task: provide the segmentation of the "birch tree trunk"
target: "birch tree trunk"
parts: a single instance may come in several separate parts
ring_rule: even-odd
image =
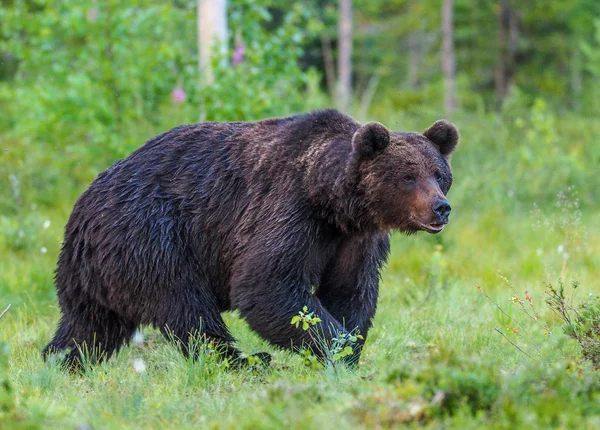
[[[203,78],[203,83],[209,85],[214,82],[214,74],[211,64],[211,58],[215,52],[220,52],[225,53],[227,48],[227,27],[226,0],[197,0],[197,14],[199,61],[199,69],[200,73]]]
[[[351,78],[352,70],[351,66],[352,48],[352,0],[340,0],[339,13],[338,36],[339,43],[338,48],[338,108],[342,111],[347,112],[350,106],[351,94],[352,89],[351,84]]]
[[[455,67],[454,47],[453,36],[453,0],[443,0],[442,11],[443,42],[442,53],[442,65],[445,81],[445,106],[446,112],[451,113],[456,109],[456,90]]]

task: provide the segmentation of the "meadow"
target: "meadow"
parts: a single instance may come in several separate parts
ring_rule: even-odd
[[[0,397],[0,420],[6,428],[311,428],[332,425],[354,428],[410,426],[428,428],[499,428],[529,427],[596,428],[600,423],[600,381],[593,360],[584,360],[580,344],[565,332],[565,322],[546,304],[549,288],[564,283],[566,298],[574,307],[597,300],[600,259],[600,227],[597,221],[598,163],[599,151],[592,138],[600,131],[600,121],[557,117],[542,105],[524,124],[494,115],[459,114],[453,119],[461,131],[461,143],[452,161],[456,181],[449,195],[454,208],[450,225],[441,235],[394,236],[390,260],[384,272],[377,315],[358,369],[308,367],[300,356],[275,349],[255,335],[235,312],[226,316],[244,352],[268,351],[274,356],[271,366],[232,370],[203,352],[198,362],[189,361],[152,329],[143,328],[137,340],[114,358],[78,377],[64,373],[56,362],[42,363],[40,351],[52,334],[59,315],[52,278],[66,220],[75,200],[97,172],[76,162],[67,165],[61,154],[47,155],[56,164],[38,164],[17,138],[4,146],[5,157],[12,157],[2,172],[12,178],[5,197],[16,203],[1,216],[0,269],[1,307],[12,306],[0,321],[3,386]],[[422,130],[432,121],[433,111],[418,116],[389,112],[385,118],[374,118],[400,130]],[[59,175],[51,188],[36,182],[36,176],[55,168]],[[86,169],[80,181],[70,174],[77,168]],[[145,129],[127,134],[146,134],[139,143],[155,131]]]
[[[230,52],[240,40],[246,43],[241,62],[216,57],[214,84],[200,83],[196,42],[196,2],[143,0],[134,2],[73,0],[69,2],[17,0],[0,4],[0,314],[0,351],[0,429],[279,428],[429,428],[433,429],[600,428],[600,151],[600,85],[600,23],[595,0],[513,2],[512,8],[522,30],[513,87],[497,103],[494,85],[496,55],[502,48],[495,38],[496,2],[456,1],[457,110],[444,115],[443,97],[444,79],[439,66],[439,1],[375,0],[355,3],[355,95],[349,112],[359,121],[376,120],[397,131],[422,131],[443,116],[457,125],[462,138],[452,160],[454,184],[448,196],[453,208],[449,226],[440,234],[393,235],[391,255],[382,277],[378,310],[358,367],[350,369],[338,363],[319,365],[265,343],[235,312],[224,315],[245,354],[267,350],[274,358],[268,367],[229,368],[199,343],[199,360],[187,360],[153,328],[144,327],[118,355],[78,376],[64,372],[56,360],[43,363],[40,352],[52,335],[60,315],[52,279],[65,225],[75,201],[96,175],[155,135],[179,124],[208,120],[229,121],[250,120],[336,106],[314,52],[321,54],[322,36],[335,37],[337,1],[241,0],[229,1]]]

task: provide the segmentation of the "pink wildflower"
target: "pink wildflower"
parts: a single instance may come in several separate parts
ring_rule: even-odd
[[[245,47],[244,43],[240,41],[236,41],[235,45],[235,49],[232,58],[231,62],[233,66],[237,66],[238,65],[244,61]]]
[[[186,94],[184,91],[181,87],[176,87],[172,92],[172,97],[173,103],[178,104],[185,102]]]
[[[87,13],[87,17],[90,22],[96,22],[98,13],[98,11],[96,7],[89,9]]]

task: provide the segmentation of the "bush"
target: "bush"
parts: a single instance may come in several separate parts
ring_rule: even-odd
[[[0,5],[0,53],[6,52],[18,59],[18,71],[12,80],[0,81],[0,131],[5,137],[4,162],[0,167],[0,187],[13,191],[0,196],[1,212],[14,215],[37,205],[54,208],[59,200],[71,203],[80,191],[96,174],[117,159],[125,157],[149,138],[174,126],[200,120],[249,120],[301,111],[327,104],[318,87],[319,77],[313,72],[304,72],[298,67],[304,35],[310,28],[310,17],[298,4],[273,26],[269,0],[245,0],[232,3],[229,8],[230,49],[224,57],[215,57],[215,84],[202,86],[197,64],[195,2],[161,2],[142,0],[132,4],[111,0],[104,2],[73,1],[61,2],[17,0]],[[230,61],[235,42],[245,45],[245,53],[234,62]]]
[[[546,301],[551,310],[564,322],[564,329],[565,333],[577,341],[580,347],[582,359],[591,362],[595,369],[600,369],[600,297],[590,293],[588,299],[576,307],[572,303],[572,299],[565,294],[565,289],[562,281],[558,281],[558,288],[550,284],[547,285],[547,297]],[[578,283],[573,282],[573,291],[579,287]]]

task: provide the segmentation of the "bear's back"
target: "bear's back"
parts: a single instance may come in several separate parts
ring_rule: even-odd
[[[207,123],[179,126],[150,140],[128,157],[119,161],[99,175],[77,202],[67,226],[65,257],[89,255],[93,263],[87,276],[91,277],[106,273],[108,266],[113,272],[110,277],[124,279],[133,286],[145,279],[162,279],[169,276],[186,260],[201,262],[193,265],[209,272],[207,276],[217,282],[227,282],[231,265],[262,228],[280,228],[285,225],[283,212],[294,212],[294,216],[311,217],[309,206],[303,190],[303,160],[332,137],[342,133],[351,135],[355,122],[333,110],[277,119],[270,119],[252,123]],[[152,253],[152,266],[148,265],[149,258],[148,252]]]

